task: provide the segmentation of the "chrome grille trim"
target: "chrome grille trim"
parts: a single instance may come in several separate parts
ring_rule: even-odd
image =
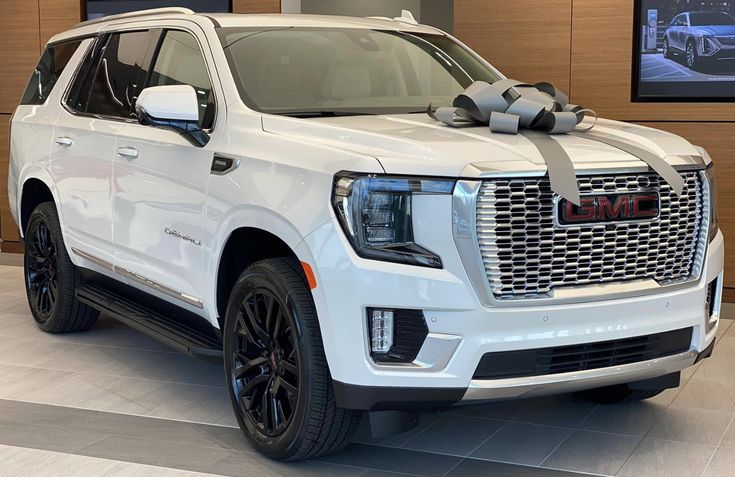
[[[681,171],[686,180],[686,188],[681,197],[677,197],[668,185],[655,173],[630,173],[578,177],[581,194],[608,192],[629,192],[654,189],[661,193],[661,215],[658,221],[585,225],[571,228],[554,226],[554,197],[547,177],[503,178],[482,181],[476,194],[476,245],[486,277],[485,289],[491,302],[510,302],[527,301],[533,304],[554,299],[554,290],[628,283],[639,281],[653,282],[642,288],[663,287],[690,282],[700,277],[706,249],[708,209],[709,205],[707,184],[701,171]],[[654,238],[636,243],[641,235]]]

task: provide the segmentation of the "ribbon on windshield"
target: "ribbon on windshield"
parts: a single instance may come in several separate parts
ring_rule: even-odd
[[[486,125],[495,133],[520,134],[532,142],[540,152],[546,164],[552,191],[575,204],[580,205],[580,194],[573,162],[559,142],[553,139],[552,135],[569,133],[613,146],[637,157],[659,174],[679,196],[683,191],[685,180],[664,158],[620,137],[609,137],[603,133],[591,132],[597,122],[597,114],[593,111],[570,103],[567,95],[550,84],[542,82],[532,85],[510,79],[502,79],[492,84],[482,81],[476,81],[455,98],[451,107],[441,107],[434,109],[430,104],[427,112],[431,118],[452,127],[462,127]],[[582,124],[588,113],[594,120],[588,125]]]

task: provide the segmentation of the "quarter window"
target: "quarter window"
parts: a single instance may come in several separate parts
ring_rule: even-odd
[[[199,124],[202,129],[211,129],[214,121],[215,113],[215,105],[211,83],[203,54],[195,37],[189,33],[175,30],[166,31],[148,81],[147,86],[178,85],[191,85],[195,89],[199,102]]]
[[[31,77],[21,100],[21,104],[28,105],[34,105],[43,104],[48,97],[61,74],[72,56],[79,46],[82,41],[71,41],[63,43],[57,44],[47,47],[40,59],[38,64]]]

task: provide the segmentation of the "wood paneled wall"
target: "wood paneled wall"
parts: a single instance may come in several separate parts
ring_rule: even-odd
[[[0,20],[0,91],[0,239],[0,250],[19,250],[19,234],[10,214],[7,192],[9,122],[12,115],[46,42],[56,33],[65,30],[81,20],[81,0],[2,0],[2,16]]]
[[[603,117],[634,122],[670,131],[706,148],[717,163],[719,209],[720,225],[726,237],[726,266],[725,284],[735,298],[735,218],[727,212],[735,208],[735,156],[735,112],[735,103],[634,103],[631,99],[634,1],[630,0],[524,0],[514,3],[511,9],[504,0],[455,0],[455,35],[469,44],[511,77],[528,82],[549,81],[569,92],[573,102],[593,109]]]
[[[570,52],[572,9],[572,0],[518,0],[511,2],[500,0],[454,0],[454,34],[462,41],[472,48],[511,78],[532,82],[547,81],[565,90],[569,89]]]
[[[281,8],[280,4],[280,0],[233,0],[233,13],[280,13]]]

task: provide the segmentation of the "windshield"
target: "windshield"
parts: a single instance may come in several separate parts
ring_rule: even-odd
[[[317,116],[424,112],[430,103],[436,106],[450,105],[454,97],[476,80],[495,82],[501,77],[465,49],[444,35],[361,29],[280,28],[267,30],[247,28],[222,28],[220,38],[243,100],[250,107],[262,112],[300,116]]]
[[[690,26],[727,25],[735,25],[735,18],[728,14],[723,12],[694,12],[690,14]]]

